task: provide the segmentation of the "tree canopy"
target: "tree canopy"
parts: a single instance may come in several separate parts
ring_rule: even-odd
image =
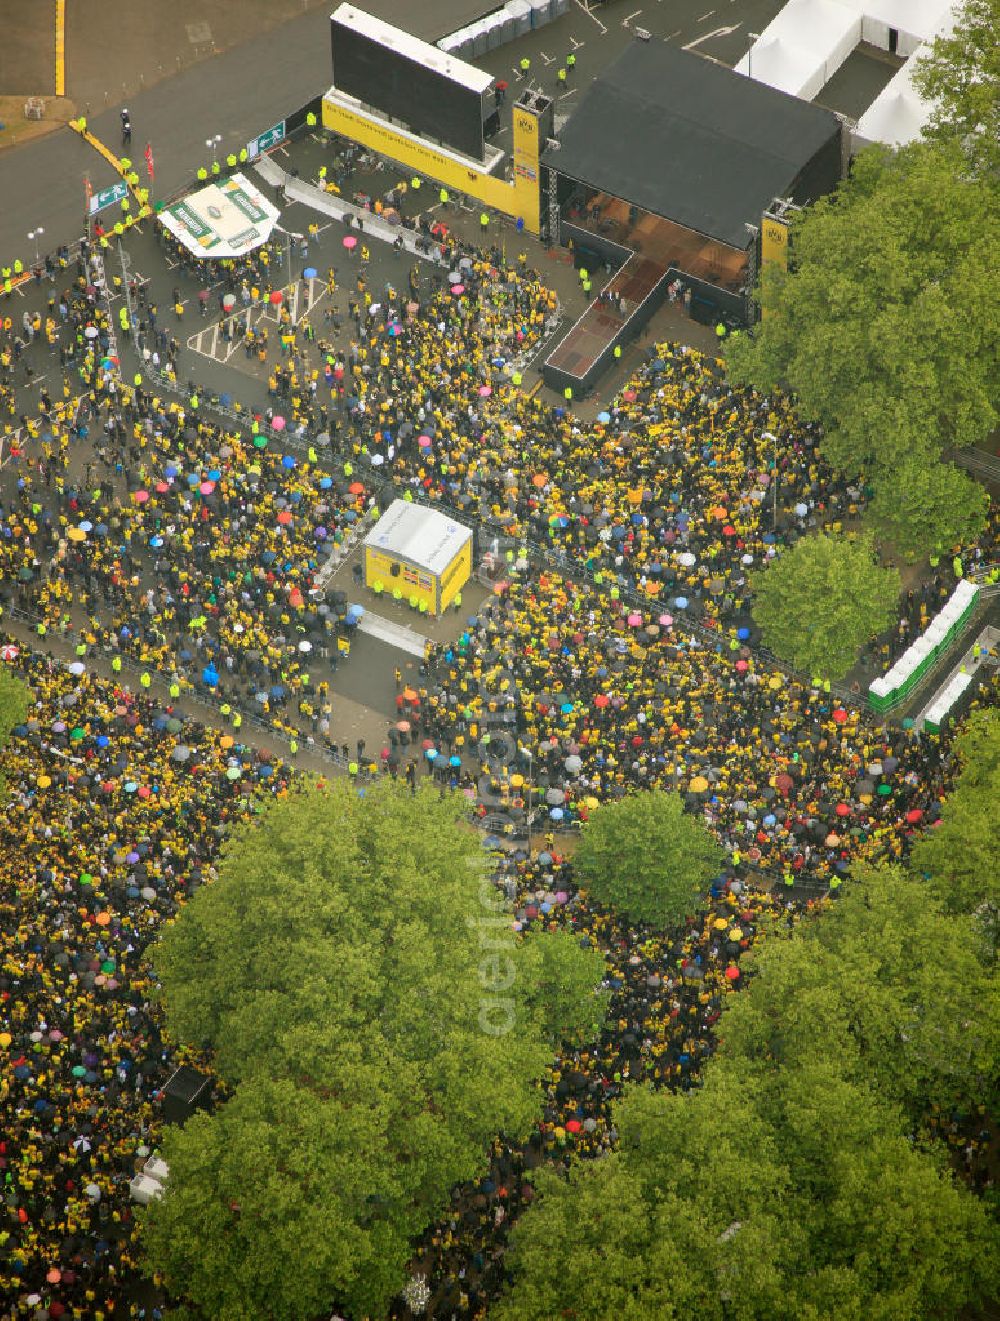
[[[614,1111],[620,1149],[587,1167],[537,1177],[539,1197],[514,1230],[511,1259],[514,1284],[495,1312],[501,1321],[537,1321],[567,1314],[580,1320],[701,1316],[713,1321],[860,1321],[864,1317],[919,1321],[927,1316],[952,1317],[992,1296],[1000,1283],[1000,1236],[983,1204],[954,1179],[942,1148],[913,1140],[914,1115],[925,1103],[946,1102],[996,1073],[996,986],[970,953],[968,924],[942,914],[919,882],[888,868],[864,870],[833,911],[804,920],[790,941],[770,936],[748,959],[748,988],[727,1000],[720,1026],[720,1044],[697,1089],[686,1094],[630,1088]],[[995,1006],[978,1020],[976,1004],[985,999]]]
[[[954,787],[943,805],[940,822],[923,834],[911,853],[912,866],[927,877],[930,887],[948,912],[969,915],[985,909],[980,915],[992,926],[1000,915],[1000,712],[994,709],[972,712],[952,749],[962,766]]]
[[[866,512],[866,525],[891,541],[895,549],[907,559],[915,560],[931,552],[939,553],[972,543],[985,526],[990,499],[984,487],[952,464],[928,461],[917,457],[901,463],[895,472],[877,477],[875,495]]]
[[[850,537],[816,533],[802,539],[752,576],[754,619],[761,629],[762,640],[780,659],[809,675],[839,679],[853,666],[864,644],[891,624],[900,592],[899,572],[876,565],[871,535]]]
[[[30,700],[30,690],[20,679],[5,668],[0,668],[0,754],[6,745],[12,730],[26,719]],[[0,766],[0,793],[5,791],[5,780]]]
[[[724,863],[725,853],[703,822],[684,812],[680,796],[658,790],[636,793],[596,809],[584,826],[574,860],[578,874],[592,896],[632,918],[661,927],[679,922],[697,910],[712,878]]]
[[[980,178],[995,187],[1000,183],[1000,4],[995,0],[964,0],[951,31],[934,39],[929,50],[915,65],[914,80],[924,97],[936,103],[930,126],[930,134],[939,138],[956,138],[976,167]]]
[[[752,333],[733,337],[726,350],[730,378],[768,390],[783,384],[795,392],[804,415],[824,425],[823,453],[831,465],[848,473],[891,477],[897,465],[916,457],[932,463],[950,446],[968,446],[986,437],[998,423],[1000,376],[995,369],[1000,345],[1000,317],[993,292],[1000,282],[1000,213],[989,190],[971,176],[961,146],[949,139],[934,143],[916,142],[894,152],[877,146],[861,152],[835,194],[810,206],[793,222],[791,268],[787,273],[769,265],[762,274],[760,297],[765,316]]]
[[[462,800],[427,789],[417,794],[385,781],[361,797],[348,782],[299,792],[275,804],[225,848],[217,881],[200,890],[165,932],[154,954],[170,1033],[184,1044],[211,1051],[219,1075],[234,1093],[218,1112],[166,1133],[162,1152],[172,1171],[165,1197],[148,1211],[144,1235],[149,1267],[162,1271],[170,1288],[219,1321],[251,1315],[279,1321],[311,1315],[335,1298],[354,1315],[380,1315],[401,1283],[412,1237],[446,1207],[451,1187],[481,1171],[492,1136],[524,1137],[537,1115],[540,1097],[534,1085],[563,1039],[581,1043],[600,1028],[607,1002],[595,989],[603,976],[603,958],[568,938],[515,937],[508,908],[486,870],[476,835],[461,823]]]

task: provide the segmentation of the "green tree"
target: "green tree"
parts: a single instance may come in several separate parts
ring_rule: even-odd
[[[512,1232],[513,1289],[496,1310],[500,1321],[535,1321],[563,1315],[594,1321],[610,1317],[704,1317],[712,1321],[922,1321],[926,1316],[953,1317],[993,1296],[1000,1281],[1000,1238],[983,1205],[952,1178],[945,1151],[914,1144],[912,1120],[894,1098],[911,1092],[890,1069],[883,1090],[880,1054],[889,1049],[901,1074],[909,1062],[946,1071],[972,997],[984,983],[956,938],[962,923],[921,920],[922,889],[913,882],[897,916],[892,909],[893,886],[906,883],[899,873],[874,874],[827,915],[805,924],[789,942],[773,937],[762,943],[747,990],[726,1000],[720,1048],[704,1072],[701,1088],[683,1095],[630,1088],[614,1110],[620,1150],[565,1177],[549,1174],[537,1180],[539,1197]],[[969,996],[955,986],[965,975],[972,979]],[[924,944],[941,936],[938,955]],[[933,1003],[936,977],[943,1003]]]
[[[917,458],[903,463],[891,474],[881,472],[876,482],[876,493],[866,512],[866,524],[873,532],[885,535],[906,559],[915,560],[933,551],[942,552],[973,542],[986,525],[989,497],[983,486],[953,465]]]
[[[5,668],[0,668],[0,754],[6,745],[12,729],[26,720],[30,699],[30,690],[20,679]],[[0,766],[0,794],[6,793],[6,781]]]
[[[559,1041],[599,1030],[606,1001],[594,991],[604,969],[601,957],[543,932],[519,940],[474,834],[461,822],[462,800],[427,789],[415,795],[388,781],[360,796],[348,782],[303,791],[273,805],[224,848],[218,879],[195,894],[153,951],[171,1033],[179,1042],[212,1052],[217,1072],[234,1093],[215,1115],[168,1133],[163,1149],[172,1170],[165,1197],[146,1214],[144,1232],[149,1267],[163,1272],[171,1289],[214,1318],[254,1316],[298,1321],[335,1297],[355,1315],[381,1315],[401,1282],[412,1238],[446,1207],[451,1187],[481,1171],[493,1135],[525,1136],[538,1113],[536,1083]]]
[[[710,881],[723,864],[726,854],[701,820],[685,813],[680,796],[657,790],[632,794],[617,802],[600,806],[584,825],[575,858],[576,871],[592,896],[634,919],[662,927],[678,922],[697,910]]]
[[[970,914],[985,908],[983,916],[1000,915],[1000,735],[1000,712],[993,709],[973,711],[955,742],[954,752],[962,767],[952,791],[944,802],[940,822],[923,834],[910,855],[913,869],[924,874],[937,897],[949,913]]]
[[[793,942],[763,941],[745,960],[754,973],[744,994],[731,998],[720,1026],[721,1053],[745,1067],[764,1058],[774,1060],[791,1075],[820,1054],[836,1058],[841,1074],[853,1084],[871,1084],[884,1102],[903,1106],[915,1124],[932,1103],[944,1107],[987,1096],[1000,1059],[1000,984],[978,961],[966,918],[946,914],[921,883],[894,867],[856,867],[851,884],[831,912],[803,919]]]
[[[864,644],[885,629],[893,619],[900,590],[899,571],[877,566],[871,536],[849,537],[816,533],[800,540],[752,577],[754,619],[761,628],[763,642],[782,660],[805,673],[839,680],[853,666]]]
[[[928,52],[915,65],[914,80],[922,95],[936,104],[928,131],[931,136],[957,139],[977,167],[980,177],[994,187],[1000,182],[1000,6],[996,0],[965,0],[952,31],[934,39]]]
[[[862,151],[835,194],[806,209],[793,225],[793,261],[787,274],[770,265],[762,274],[760,297],[765,316],[752,333],[735,336],[726,349],[730,378],[768,391],[779,384],[794,390],[804,415],[824,425],[823,453],[831,465],[850,474],[891,474],[895,466],[913,457],[935,460],[948,447],[974,445],[998,425],[1000,321],[994,291],[1000,283],[1000,213],[988,190],[969,175],[967,161],[956,143],[913,143],[896,152],[877,147]]]

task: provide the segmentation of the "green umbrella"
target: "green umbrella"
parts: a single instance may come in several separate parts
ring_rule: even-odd
[[[81,1078],[85,1076],[87,1070],[81,1065],[76,1065],[71,1071],[73,1076],[77,1078]]]
[[[111,959],[108,959],[101,963],[101,971],[106,974],[111,974],[115,972],[116,966],[115,961]]]
[[[268,442],[265,436],[259,434],[254,437],[253,442],[255,448],[262,450],[267,447]]]
[[[70,736],[72,741],[79,741],[85,737],[85,732],[82,727],[77,726],[72,731]]]
[[[892,792],[892,787],[887,784],[882,784],[878,786],[877,793],[882,796],[889,796]]]

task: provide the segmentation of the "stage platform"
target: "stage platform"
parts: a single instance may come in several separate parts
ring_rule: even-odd
[[[614,275],[545,361],[542,374],[546,385],[561,392],[571,388],[574,398],[583,398],[613,357],[615,346],[635,337],[665,299],[669,270],[661,263],[645,256],[633,255]]]

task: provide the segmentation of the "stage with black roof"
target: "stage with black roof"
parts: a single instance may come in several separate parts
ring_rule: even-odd
[[[718,326],[720,335],[753,319],[752,290],[761,256],[762,227],[777,198],[801,206],[833,190],[843,170],[841,122],[833,114],[661,40],[636,40],[584,91],[576,108],[540,157],[550,171],[549,212],[551,241],[573,245],[575,265],[589,273],[585,284],[595,288],[594,304],[546,358],[543,373],[547,384],[570,398],[586,394],[625,342],[636,337],[666,299],[682,300],[693,319]]]
[[[796,202],[812,200],[833,188],[841,173],[840,122],[833,113],[752,80],[704,58],[660,41],[634,41],[587,89],[559,135],[559,148],[548,147],[541,160],[560,174],[733,247],[746,248],[746,224],[757,224],[773,198],[789,196]]]

